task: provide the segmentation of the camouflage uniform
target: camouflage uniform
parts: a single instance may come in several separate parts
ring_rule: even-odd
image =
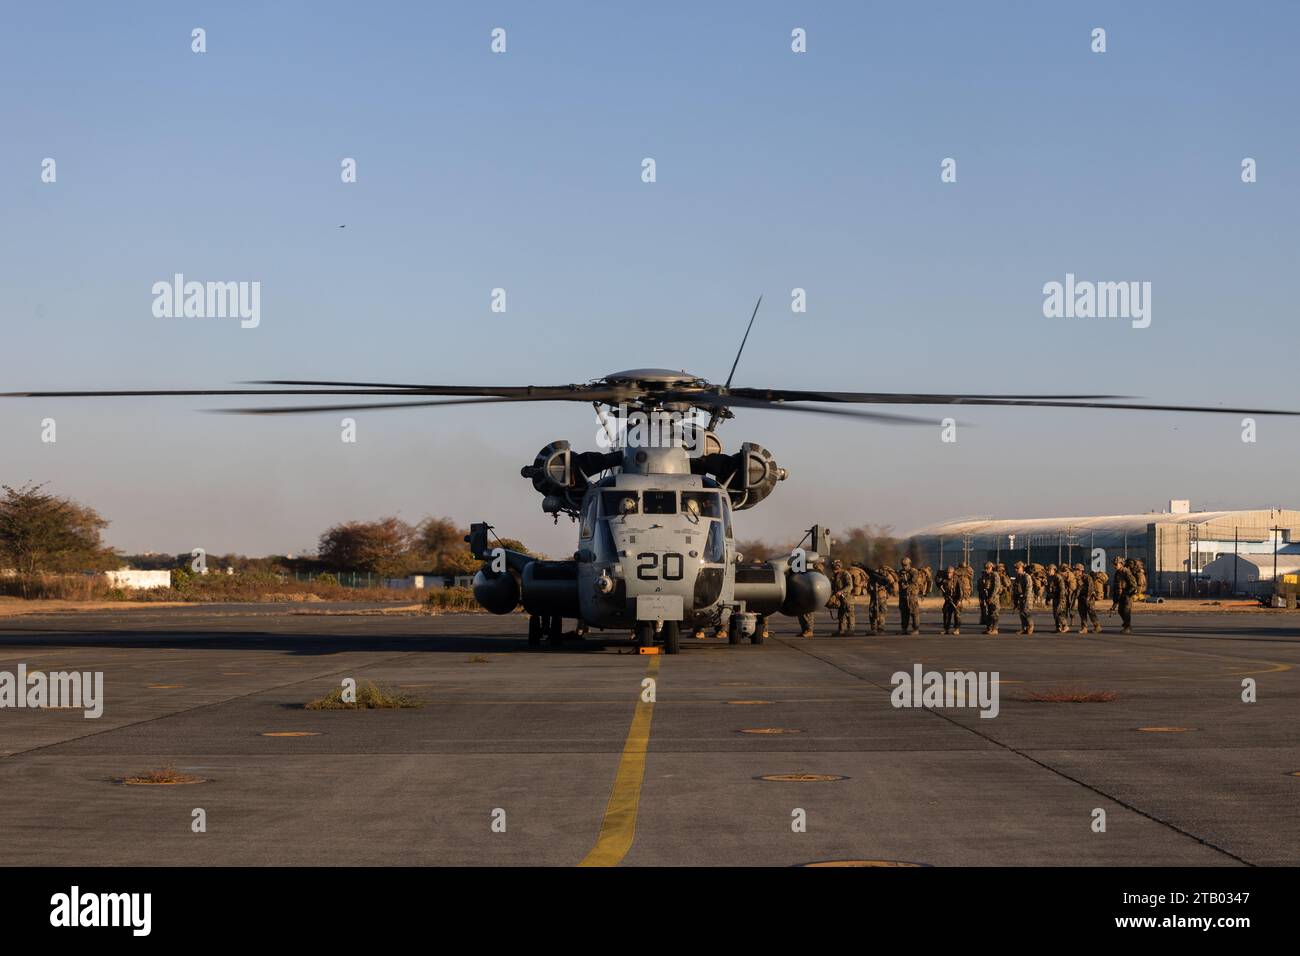
[[[1000,612],[1001,581],[992,562],[986,562],[984,572],[981,576],[979,592],[981,604],[985,611],[986,621],[985,634],[998,634],[998,623]]]
[[[1061,633],[1067,629],[1066,620],[1066,600],[1068,592],[1068,585],[1063,575],[1053,563],[1047,567],[1047,587],[1046,596],[1051,605],[1056,632]]]
[[[935,579],[933,571],[928,565],[922,567],[917,570],[918,576],[918,598],[923,598],[929,595],[933,591]]]
[[[1045,567],[1036,563],[1029,566],[1029,571],[1033,587],[1033,607],[1040,608],[1045,606],[1047,587],[1047,575]]]
[[[962,579],[958,576],[954,567],[950,566],[943,577],[939,579],[938,588],[944,600],[943,609],[943,634],[960,634],[961,620],[961,605],[965,597]]]
[[[1116,557],[1114,561],[1115,574],[1112,583],[1112,610],[1118,608],[1122,623],[1122,633],[1131,634],[1131,612],[1132,601],[1138,589],[1138,579],[1130,569],[1124,565],[1124,558]]]
[[[832,601],[839,601],[836,606],[838,623],[836,636],[852,636],[855,623],[855,608],[853,600],[853,579],[851,574],[845,569],[840,561],[836,560],[832,564],[831,584],[833,593]]]
[[[1072,568],[1067,564],[1061,566],[1059,570],[1065,581],[1064,597],[1066,626],[1065,632],[1069,632],[1072,626],[1073,614],[1079,588],[1079,583]]]
[[[1019,613],[1021,626],[1020,634],[1033,635],[1033,625],[1030,608],[1035,590],[1035,580],[1027,571],[1022,562],[1016,562],[1015,567],[1016,574],[1012,581],[1011,589],[1013,605]]]
[[[996,571],[998,575],[1001,587],[1000,592],[1000,605],[1008,608],[1012,606],[1011,579],[1005,564],[1001,563],[996,565]]]
[[[1136,558],[1131,558],[1126,561],[1126,565],[1133,575],[1135,583],[1134,600],[1139,599],[1145,592],[1147,588],[1147,574],[1142,559]]]
[[[870,606],[870,620],[872,634],[881,634],[885,631],[888,599],[890,589],[889,580],[883,569],[878,569],[870,573],[869,589],[871,601]]]
[[[963,563],[957,567],[957,575],[962,579],[963,589],[963,594],[968,597],[976,593],[976,585],[973,567],[963,561]],[[981,626],[985,625],[983,610],[981,606]]]
[[[853,565],[847,569],[853,580],[853,595],[858,596],[866,593],[869,579],[867,572],[861,566]]]
[[[903,558],[898,575],[898,584],[901,634],[919,634],[919,574],[911,565],[910,558]]]
[[[1077,606],[1080,618],[1079,634],[1088,634],[1090,625],[1095,634],[1102,631],[1093,605],[1097,597],[1094,576],[1087,571],[1082,563],[1075,565],[1075,575],[1080,581],[1080,585],[1077,595]]]

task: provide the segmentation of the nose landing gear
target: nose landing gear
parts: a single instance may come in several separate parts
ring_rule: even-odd
[[[676,621],[664,621],[658,633],[662,638],[665,654],[677,654],[680,650],[681,624]],[[653,647],[656,642],[656,622],[650,621],[638,621],[635,626],[634,634],[638,645],[643,648]]]

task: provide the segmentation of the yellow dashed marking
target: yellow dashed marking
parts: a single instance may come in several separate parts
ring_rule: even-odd
[[[840,775],[809,773],[788,773],[784,774],[775,774],[763,775],[757,779],[770,782],[831,782],[843,780],[848,778]]]
[[[1157,733],[1180,733],[1194,730],[1196,728],[1186,727],[1160,726],[1139,727],[1136,729],[1142,732]]]
[[[606,867],[618,865],[630,849],[633,841],[653,714],[654,704],[639,697],[605,811],[596,844],[579,865],[585,867]],[[657,678],[661,657],[651,656],[647,670],[647,678]]]
[[[314,732],[290,731],[288,732],[264,732],[259,735],[269,737],[302,737],[317,736],[321,734]]]

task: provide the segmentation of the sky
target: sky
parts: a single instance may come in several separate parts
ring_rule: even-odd
[[[1166,3],[531,3],[72,3],[0,7],[0,391],[67,387],[218,387],[253,379],[290,378],[503,385],[580,383],[626,367],[669,367],[724,381],[757,295],[765,298],[734,384],[848,390],[1120,394],[1207,405],[1300,408],[1294,368],[1300,161],[1296,3]],[[92,505],[111,521],[106,540],[123,551],[307,552],[330,523],[390,515],[482,520],[553,555],[572,549],[576,529],[552,522],[518,469],[555,438],[594,448],[596,418],[583,403],[359,413],[355,443],[341,442],[339,415],[257,418],[202,414],[229,399],[0,400],[0,483],[36,482]],[[1241,416],[963,407],[955,443],[941,441],[942,408],[928,406],[935,427],[891,427],[770,411],[743,411],[719,433],[729,451],[751,440],[770,448],[791,477],[736,524],[741,538],[797,539],[809,525],[888,524],[900,532],[958,516],[1028,517],[1147,511],[1187,497],[1195,508],[1300,507],[1294,451],[1300,420],[1259,418],[1256,442],[1242,442]],[[260,321],[154,316],[153,284],[179,273],[190,280],[261,282]],[[1043,286],[1066,278],[1151,283],[1151,320],[1045,317]],[[491,312],[492,289],[506,289],[506,312]],[[807,312],[792,312],[792,289],[806,290]],[[806,53],[791,51],[793,29],[806,30]],[[192,52],[193,29],[206,30],[206,53]],[[1257,182],[1242,182],[1244,158],[1256,160]],[[342,182],[343,159],[356,159],[356,182]],[[956,160],[956,182],[940,180],[944,159]],[[496,27],[506,30],[506,52],[490,49]],[[655,159],[656,182],[642,182],[644,158]],[[56,420],[56,442],[42,441],[44,418]],[[1091,51],[1096,27],[1106,30],[1106,52]],[[55,182],[42,182],[44,159],[55,159]]]

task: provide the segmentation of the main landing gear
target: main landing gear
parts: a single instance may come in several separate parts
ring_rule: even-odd
[[[528,645],[533,647],[540,646],[544,637],[552,647],[557,647],[564,642],[563,618],[559,616],[545,615],[529,615]]]

